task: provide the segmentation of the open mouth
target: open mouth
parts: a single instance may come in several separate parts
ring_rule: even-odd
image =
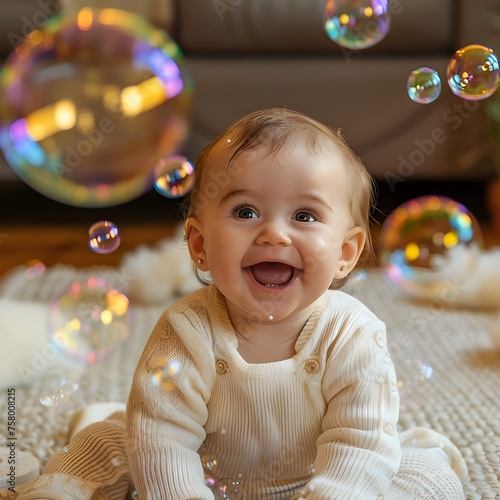
[[[275,288],[283,287],[289,284],[292,280],[294,276],[294,267],[280,262],[263,262],[251,266],[251,272],[255,280],[262,285]]]

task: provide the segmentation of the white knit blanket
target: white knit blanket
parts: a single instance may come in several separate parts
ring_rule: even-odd
[[[400,420],[400,431],[416,426],[428,427],[446,435],[458,446],[468,465],[469,477],[464,480],[467,499],[500,499],[500,351],[491,338],[490,330],[499,312],[453,308],[453,301],[435,299],[429,303],[416,303],[404,298],[378,271],[372,271],[361,283],[348,285],[345,291],[352,293],[376,313],[387,325],[389,349],[393,357],[401,387],[402,406]],[[66,445],[69,416],[77,409],[87,404],[110,401],[125,402],[127,397],[134,369],[151,330],[164,307],[177,298],[172,296],[165,304],[150,306],[131,302],[132,332],[129,340],[107,361],[101,364],[79,366],[73,362],[69,368],[80,388],[57,408],[44,407],[39,401],[43,390],[40,380],[32,380],[29,385],[16,387],[15,428],[17,449],[32,452],[43,466],[52,455]],[[50,304],[71,282],[94,276],[104,276],[116,281],[118,270],[107,268],[77,269],[66,266],[57,266],[36,277],[29,277],[23,268],[16,268],[0,282],[0,301],[10,301],[10,311],[18,310],[16,324],[26,325],[48,313]],[[7,400],[8,376],[2,380],[0,371],[0,447],[7,443]],[[33,357],[30,346],[41,345],[36,342],[26,345],[0,331],[1,338],[7,343],[3,346],[4,360],[14,359],[20,349],[28,349]],[[26,337],[27,331],[18,331],[19,338]],[[38,367],[44,363],[38,359]]]

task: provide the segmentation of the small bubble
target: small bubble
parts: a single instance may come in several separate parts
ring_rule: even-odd
[[[93,252],[101,254],[107,254],[116,250],[119,246],[121,242],[120,232],[117,226],[112,221],[102,220],[91,225],[88,231],[88,246]]]
[[[407,91],[410,99],[419,104],[427,104],[436,100],[440,96],[442,85],[438,72],[431,68],[425,67],[420,67],[412,72],[408,78],[407,83]]]
[[[354,285],[358,285],[362,283],[367,280],[367,275],[366,271],[362,270],[358,270],[360,271],[355,271],[352,275],[351,280]]]
[[[194,186],[195,177],[193,164],[186,157],[178,155],[173,155],[160,159],[155,168],[156,179],[154,185],[157,192],[168,198],[178,198],[187,195]]]
[[[387,0],[328,0],[325,5],[324,16],[324,27],[328,36],[340,46],[350,49],[364,49],[373,46],[381,41],[389,33],[391,16],[389,9],[389,4]]]
[[[246,491],[241,485],[239,481],[229,478],[221,478],[216,484],[215,489],[217,493],[217,498],[221,500],[246,500]]]
[[[154,387],[169,391],[169,390],[173,390],[176,386],[176,377],[181,369],[181,364],[177,359],[169,361],[163,366],[153,371],[153,373],[150,378],[151,385]]]
[[[216,458],[212,455],[206,454],[201,457],[202,464],[205,469],[212,473],[215,473],[217,468],[218,463]]]
[[[79,383],[69,375],[62,372],[62,370],[49,370],[42,376],[41,383],[42,385],[41,396],[39,400],[42,405],[46,407],[55,408],[70,404],[75,398],[76,394],[79,389]]]
[[[204,481],[206,486],[213,490],[217,482],[217,477],[205,471],[204,474]]]
[[[28,279],[33,279],[38,277],[44,275],[46,271],[46,267],[43,262],[37,259],[32,259],[27,262],[26,277],[27,275]]]
[[[499,61],[497,56],[492,49],[481,45],[468,45],[456,51],[449,61],[447,68],[447,77],[449,86],[453,93],[459,97],[468,100],[480,100],[490,97],[497,89],[500,85],[500,72]]]
[[[406,404],[413,404],[418,403],[428,397],[431,378],[433,377],[434,371],[430,365],[417,359],[407,358],[398,368],[398,381],[397,381],[402,407]]]

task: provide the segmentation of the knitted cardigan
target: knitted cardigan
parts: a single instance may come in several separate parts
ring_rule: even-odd
[[[340,291],[328,291],[321,297],[296,342],[294,356],[288,360],[259,364],[247,364],[238,353],[238,341],[228,317],[224,298],[212,284],[183,298],[163,313],[150,336],[135,372],[127,407],[128,456],[132,475],[139,498],[164,500],[213,499],[214,495],[206,484],[202,462],[221,480],[216,486],[223,490],[244,489],[247,499],[287,500],[298,492],[306,499],[377,499],[386,492],[399,467],[401,456],[401,447],[396,429],[399,407],[396,375],[386,345],[385,325],[358,300]]]

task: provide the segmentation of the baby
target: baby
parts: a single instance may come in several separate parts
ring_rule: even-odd
[[[337,290],[360,261],[372,258],[369,223],[372,200],[372,178],[338,132],[301,113],[285,109],[266,109],[240,118],[202,152],[195,164],[196,183],[189,197],[185,231],[189,252],[198,273],[208,284],[166,309],[151,334],[135,372],[125,414],[119,412],[78,432],[65,449],[50,461],[41,480],[56,485],[66,481],[90,493],[85,498],[125,499],[127,487],[135,488],[139,499],[177,500],[196,499],[360,499],[464,499],[460,478],[467,470],[457,449],[447,438],[429,429],[416,428],[397,435],[399,400],[395,371],[387,349],[385,325],[357,299]],[[101,472],[114,460],[120,463],[114,474]],[[30,496],[41,486],[36,484],[20,498],[60,498]]]

